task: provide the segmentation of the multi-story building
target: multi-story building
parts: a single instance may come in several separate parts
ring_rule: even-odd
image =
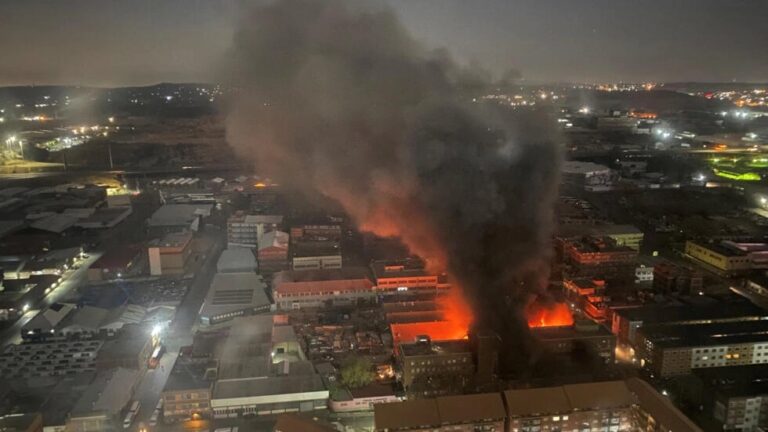
[[[548,352],[556,354],[566,354],[581,350],[588,352],[603,359],[606,364],[613,363],[616,341],[616,337],[604,327],[591,321],[577,321],[573,326],[555,327],[540,327],[531,329],[532,334],[541,341],[542,345]]]
[[[586,237],[579,240],[565,240],[563,246],[564,260],[570,267],[569,273],[575,276],[586,277],[593,277],[604,279],[609,282],[614,281],[633,281],[638,251],[627,246],[618,245],[611,237]]]
[[[623,381],[612,381],[519,390],[508,390],[503,393],[508,415],[508,431],[529,432],[550,430],[575,431],[635,431],[632,412],[636,400]]]
[[[211,396],[214,380],[206,378],[206,372],[216,368],[206,359],[197,360],[181,357],[176,362],[167,380],[161,396],[164,402],[163,409],[163,421],[169,423],[211,417]]]
[[[611,331],[616,335],[619,343],[627,344],[635,348],[637,340],[637,330],[645,324],[662,325],[679,325],[751,321],[768,319],[768,312],[748,302],[741,302],[732,304],[704,305],[683,305],[679,306],[651,305],[616,310],[612,315]]]
[[[338,242],[341,240],[341,225],[336,223],[317,223],[315,224],[299,224],[291,227],[290,232],[292,243],[296,243],[302,240],[309,239],[325,239]]]
[[[641,360],[641,364],[661,376],[666,377],[689,374],[693,369],[768,363],[768,322],[762,321],[751,321],[685,325],[645,325],[637,331],[637,353]]]
[[[401,431],[434,432],[464,431],[513,432],[569,431],[590,432],[702,432],[702,430],[676,408],[667,397],[660,394],[642,380],[632,378],[625,381],[613,381],[566,385],[558,387],[535,388],[508,390],[500,394],[496,393],[445,397],[434,399],[421,399],[374,406],[374,430],[378,432],[397,432]],[[450,398],[450,403],[439,402]]]
[[[500,393],[486,393],[483,394],[444,396],[433,399],[425,399],[409,400],[401,402],[378,404],[374,406],[374,416],[375,430],[381,432],[416,431],[432,432],[439,431],[474,432],[478,431],[491,432],[500,432],[504,431],[506,412]]]
[[[696,294],[703,291],[703,277],[702,273],[670,262],[660,262],[655,265],[653,269],[653,287],[656,291],[664,293],[677,293],[687,295]]]
[[[397,362],[401,371],[401,381],[409,398],[433,397],[442,395],[457,394],[463,390],[475,373],[475,364],[473,358],[473,353],[469,341],[465,340],[440,341],[432,342],[427,336],[414,343],[405,343],[400,345],[397,351]]]
[[[277,308],[284,310],[291,310],[305,308],[313,308],[326,306],[355,304],[360,301],[375,301],[376,297],[372,282],[369,278],[367,269],[363,267],[349,267],[341,270],[285,271],[277,273],[273,280],[273,294]]]
[[[763,364],[737,367],[720,367],[695,370],[694,375],[701,385],[700,390],[701,400],[694,401],[720,423],[722,430],[733,431],[755,431],[768,429],[768,365]]]
[[[290,252],[291,258],[291,269],[296,270],[340,269],[342,266],[341,244],[338,240],[325,238],[310,238],[305,235],[304,238],[291,242]]]
[[[416,258],[396,261],[375,261],[371,263],[371,268],[373,273],[376,290],[383,294],[390,293],[404,293],[410,291],[415,291],[434,290],[438,288],[446,288],[447,284],[441,284],[439,276],[426,271],[424,263]]]
[[[264,234],[279,229],[283,221],[283,217],[279,215],[251,215],[247,214],[243,211],[236,211],[227,221],[227,228],[228,248],[238,247],[253,248],[258,247],[259,241]]]
[[[289,239],[289,235],[284,232],[275,230],[264,234],[259,242],[258,251],[257,255],[260,272],[269,274],[287,269],[288,263]]]
[[[149,244],[148,251],[150,274],[155,276],[180,274],[184,273],[187,261],[192,251],[193,232],[188,231],[182,232],[175,232],[167,234],[161,239],[153,241]]]
[[[685,252],[688,257],[707,268],[728,276],[744,273],[753,270],[763,270],[768,269],[768,244],[757,242],[746,243],[742,242],[725,241],[709,243],[686,241]]]

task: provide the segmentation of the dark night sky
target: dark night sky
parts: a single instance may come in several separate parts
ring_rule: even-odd
[[[768,81],[768,0],[364,0],[391,4],[415,37],[429,47],[447,47],[460,62],[476,62],[499,74],[509,68],[518,68],[527,80],[535,82],[558,80],[587,81],[683,81]],[[153,83],[163,81],[209,81],[226,51],[243,4],[256,0],[0,0],[0,84],[43,84],[124,85]]]

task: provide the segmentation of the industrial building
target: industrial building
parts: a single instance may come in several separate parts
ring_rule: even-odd
[[[768,244],[759,242],[747,243],[741,242],[726,241],[707,243],[686,241],[685,253],[691,259],[709,269],[728,276],[740,274],[753,270],[763,270],[768,269]]]
[[[188,231],[198,231],[204,218],[210,216],[212,211],[212,204],[165,204],[158,209],[147,222],[150,233],[157,235],[171,232]]]
[[[616,173],[606,166],[597,164],[590,162],[568,161],[564,161],[561,167],[561,171],[564,180],[583,187],[587,190],[593,191],[610,190],[617,177]]]
[[[200,321],[203,326],[218,324],[239,317],[261,312],[268,312],[272,306],[265,292],[266,285],[260,276],[252,272],[242,272],[240,273],[219,273],[215,274],[199,314]]]
[[[252,250],[245,248],[229,248],[224,250],[223,250],[217,262],[217,272],[223,273],[257,272],[257,265],[256,258]]]
[[[154,276],[165,275],[176,275],[184,273],[188,259],[192,252],[192,247],[193,233],[189,231],[167,233],[162,239],[156,240],[149,244],[148,251],[150,274]]]
[[[329,393],[311,363],[307,361],[291,326],[275,323],[275,317],[269,315],[238,318],[234,321],[219,356],[219,372],[211,398],[211,406],[214,418],[223,418],[250,415],[267,415],[288,412],[307,412],[326,409]]]
[[[369,278],[367,269],[363,267],[350,267],[340,270],[284,271],[277,273],[274,278],[272,286],[276,305],[279,310],[293,310],[305,308],[314,308],[332,305],[346,305],[355,304],[360,301],[375,301],[376,297],[372,282]]]
[[[120,430],[122,426],[123,418],[122,414],[133,397],[134,391],[140,376],[138,371],[129,369],[119,368],[98,374],[81,396],[75,405],[66,423],[66,430],[76,432]]]

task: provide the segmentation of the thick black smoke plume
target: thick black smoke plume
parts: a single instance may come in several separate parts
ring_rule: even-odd
[[[559,152],[549,131],[554,129],[543,114],[507,112],[472,102],[472,94],[487,85],[481,74],[462,69],[441,52],[427,52],[409,36],[391,10],[362,10],[348,2],[332,0],[285,0],[258,7],[243,22],[234,42],[230,78],[239,89],[227,119],[227,141],[243,155],[256,159],[258,171],[303,189],[318,191],[338,201],[362,228],[383,236],[399,235],[413,252],[446,269],[458,283],[473,311],[475,326],[499,331],[509,348],[524,342],[515,338],[526,325],[521,310],[531,294],[537,292],[547,280],[552,202],[556,192]]]

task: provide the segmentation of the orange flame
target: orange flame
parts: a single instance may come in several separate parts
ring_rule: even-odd
[[[573,315],[568,307],[565,303],[556,303],[549,305],[543,304],[538,302],[534,302],[527,308],[526,312],[529,327],[533,328],[538,327],[548,327],[569,326],[574,323]]]

